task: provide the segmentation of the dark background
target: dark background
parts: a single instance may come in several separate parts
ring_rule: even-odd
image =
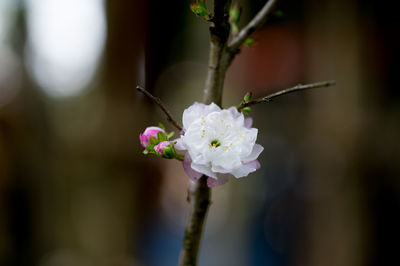
[[[160,97],[179,121],[183,110],[196,101],[201,100],[208,55],[208,25],[190,12],[189,1],[13,0],[0,0],[0,265],[80,266],[93,265],[134,265],[165,266],[177,264],[188,208],[186,201],[187,178],[179,162],[142,155],[138,137],[145,127],[162,122],[173,130],[159,109],[134,90],[138,83]],[[253,36],[255,43],[253,47],[245,47],[234,61],[226,79],[223,104],[226,108],[239,102],[248,90],[259,96],[300,83],[334,79],[337,86],[288,95],[252,109],[254,124],[259,130],[258,142],[266,148],[260,157],[261,169],[254,174],[213,189],[213,200],[201,248],[199,265],[221,266],[262,265],[352,266],[397,265],[400,234],[398,213],[400,202],[400,95],[398,87],[399,67],[399,19],[396,2],[390,1],[344,1],[326,0],[288,1],[280,1],[276,9],[284,12],[282,18],[272,14],[265,26]],[[242,27],[265,2],[259,1],[238,1],[243,5]]]

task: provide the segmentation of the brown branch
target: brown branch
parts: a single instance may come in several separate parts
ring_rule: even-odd
[[[214,12],[212,20],[213,24],[210,28],[210,45],[208,69],[204,90],[204,95],[203,102],[207,104],[213,102],[221,106],[222,98],[222,92],[226,71],[234,55],[228,51],[227,46],[230,30],[228,19],[229,8],[231,4],[231,0],[214,0]],[[191,207],[185,232],[183,246],[180,255],[179,266],[193,266],[197,265],[197,261],[198,251],[201,239],[203,227],[207,212],[210,203],[211,191],[207,184],[207,176],[203,176],[196,182],[191,182],[189,186],[188,195],[188,200]]]
[[[246,101],[248,102],[243,102],[237,107],[238,111],[240,111],[244,108],[247,107],[264,102],[268,102],[277,97],[287,94],[299,91],[316,88],[325,87],[331,86],[336,84],[336,82],[334,81],[320,81],[322,82],[318,82],[304,85],[300,84],[297,85],[293,87],[281,90],[266,96],[254,100]]]
[[[250,22],[241,30],[240,31],[237,36],[234,37],[231,41],[228,46],[229,50],[233,52],[240,48],[240,47],[249,36],[264,24],[268,16],[277,2],[279,1],[277,0],[269,0]]]
[[[149,98],[159,106],[162,111],[166,114],[168,122],[169,121],[173,125],[180,131],[182,131],[182,126],[174,119],[170,113],[162,103],[160,98],[154,96],[149,92],[143,88],[139,86],[135,87],[138,91],[143,93],[143,94]]]
[[[227,52],[227,43],[230,31],[230,25],[228,19],[229,8],[231,4],[231,0],[214,0],[214,13],[212,21],[213,23],[210,27],[210,46],[208,68],[208,70],[204,90],[204,96],[203,101],[207,104],[213,102],[219,105],[221,104],[222,96],[222,91],[224,83],[225,75],[227,69],[231,60],[232,54]]]
[[[210,200],[211,196],[211,189],[207,185],[207,178],[209,177],[203,175],[200,179],[196,182],[191,183],[188,190],[188,199],[189,203],[192,207],[189,214],[189,219],[185,231],[182,250],[180,255],[180,259],[179,266],[193,266],[197,264],[197,256],[201,240],[204,222],[205,221],[208,209],[211,202]]]
[[[234,37],[229,45],[228,44],[230,29],[230,25],[228,20],[229,8],[231,4],[231,0],[214,0],[214,13],[211,21],[213,22],[210,28],[210,47],[208,69],[204,90],[204,95],[203,102],[207,104],[213,102],[221,106],[224,81],[226,72],[230,64],[237,53],[240,46],[246,39],[249,35],[259,28],[265,21],[268,15],[277,1],[278,0],[269,0],[261,10],[250,22],[247,26],[240,31],[238,35]],[[197,182],[191,182],[189,186],[188,195],[188,199],[191,209],[189,214],[188,221],[185,231],[183,246],[180,255],[179,266],[193,266],[197,265],[197,257],[201,239],[203,227],[207,212],[210,203],[211,191],[207,184],[207,176],[203,175]],[[252,100],[251,102],[246,102],[244,107],[254,104]],[[270,95],[271,99],[279,95]],[[280,94],[292,92],[290,90]],[[258,101],[268,101],[268,99],[260,100]],[[300,88],[291,89],[294,91]]]

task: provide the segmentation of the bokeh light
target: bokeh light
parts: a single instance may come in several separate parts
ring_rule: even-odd
[[[75,95],[81,92],[93,77],[97,68],[97,64],[100,56],[103,49],[105,37],[105,27],[104,4],[102,0],[28,0],[28,25],[29,37],[28,46],[29,68],[34,77],[47,94],[56,98]]]

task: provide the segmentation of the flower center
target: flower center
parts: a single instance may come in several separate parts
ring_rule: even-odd
[[[221,144],[219,140],[212,140],[209,146],[210,148],[215,147],[213,148],[218,147],[221,145]]]

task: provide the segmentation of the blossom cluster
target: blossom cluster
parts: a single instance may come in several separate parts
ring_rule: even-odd
[[[191,180],[196,181],[203,175],[208,176],[207,184],[211,187],[227,183],[230,174],[237,178],[245,177],[250,173],[256,171],[260,166],[257,158],[263,150],[262,146],[256,143],[258,131],[256,128],[252,128],[252,118],[244,118],[243,113],[238,112],[237,107],[231,107],[227,109],[222,109],[213,103],[207,105],[196,102],[184,111],[182,120],[183,124],[183,129],[179,138],[172,141],[161,140],[162,136],[167,136],[163,129],[155,127],[148,127],[144,133],[140,135],[140,139],[143,146],[157,154],[166,158],[183,158],[183,168]],[[186,152],[184,156],[176,153],[176,150]],[[166,156],[166,150],[171,152]]]
[[[167,159],[179,158],[179,156],[176,152],[174,146],[173,141],[169,141],[173,134],[174,133],[167,134],[162,127],[156,127],[154,126],[146,128],[146,129],[143,133],[139,135],[139,137],[141,144],[145,149],[143,154],[153,153]]]

